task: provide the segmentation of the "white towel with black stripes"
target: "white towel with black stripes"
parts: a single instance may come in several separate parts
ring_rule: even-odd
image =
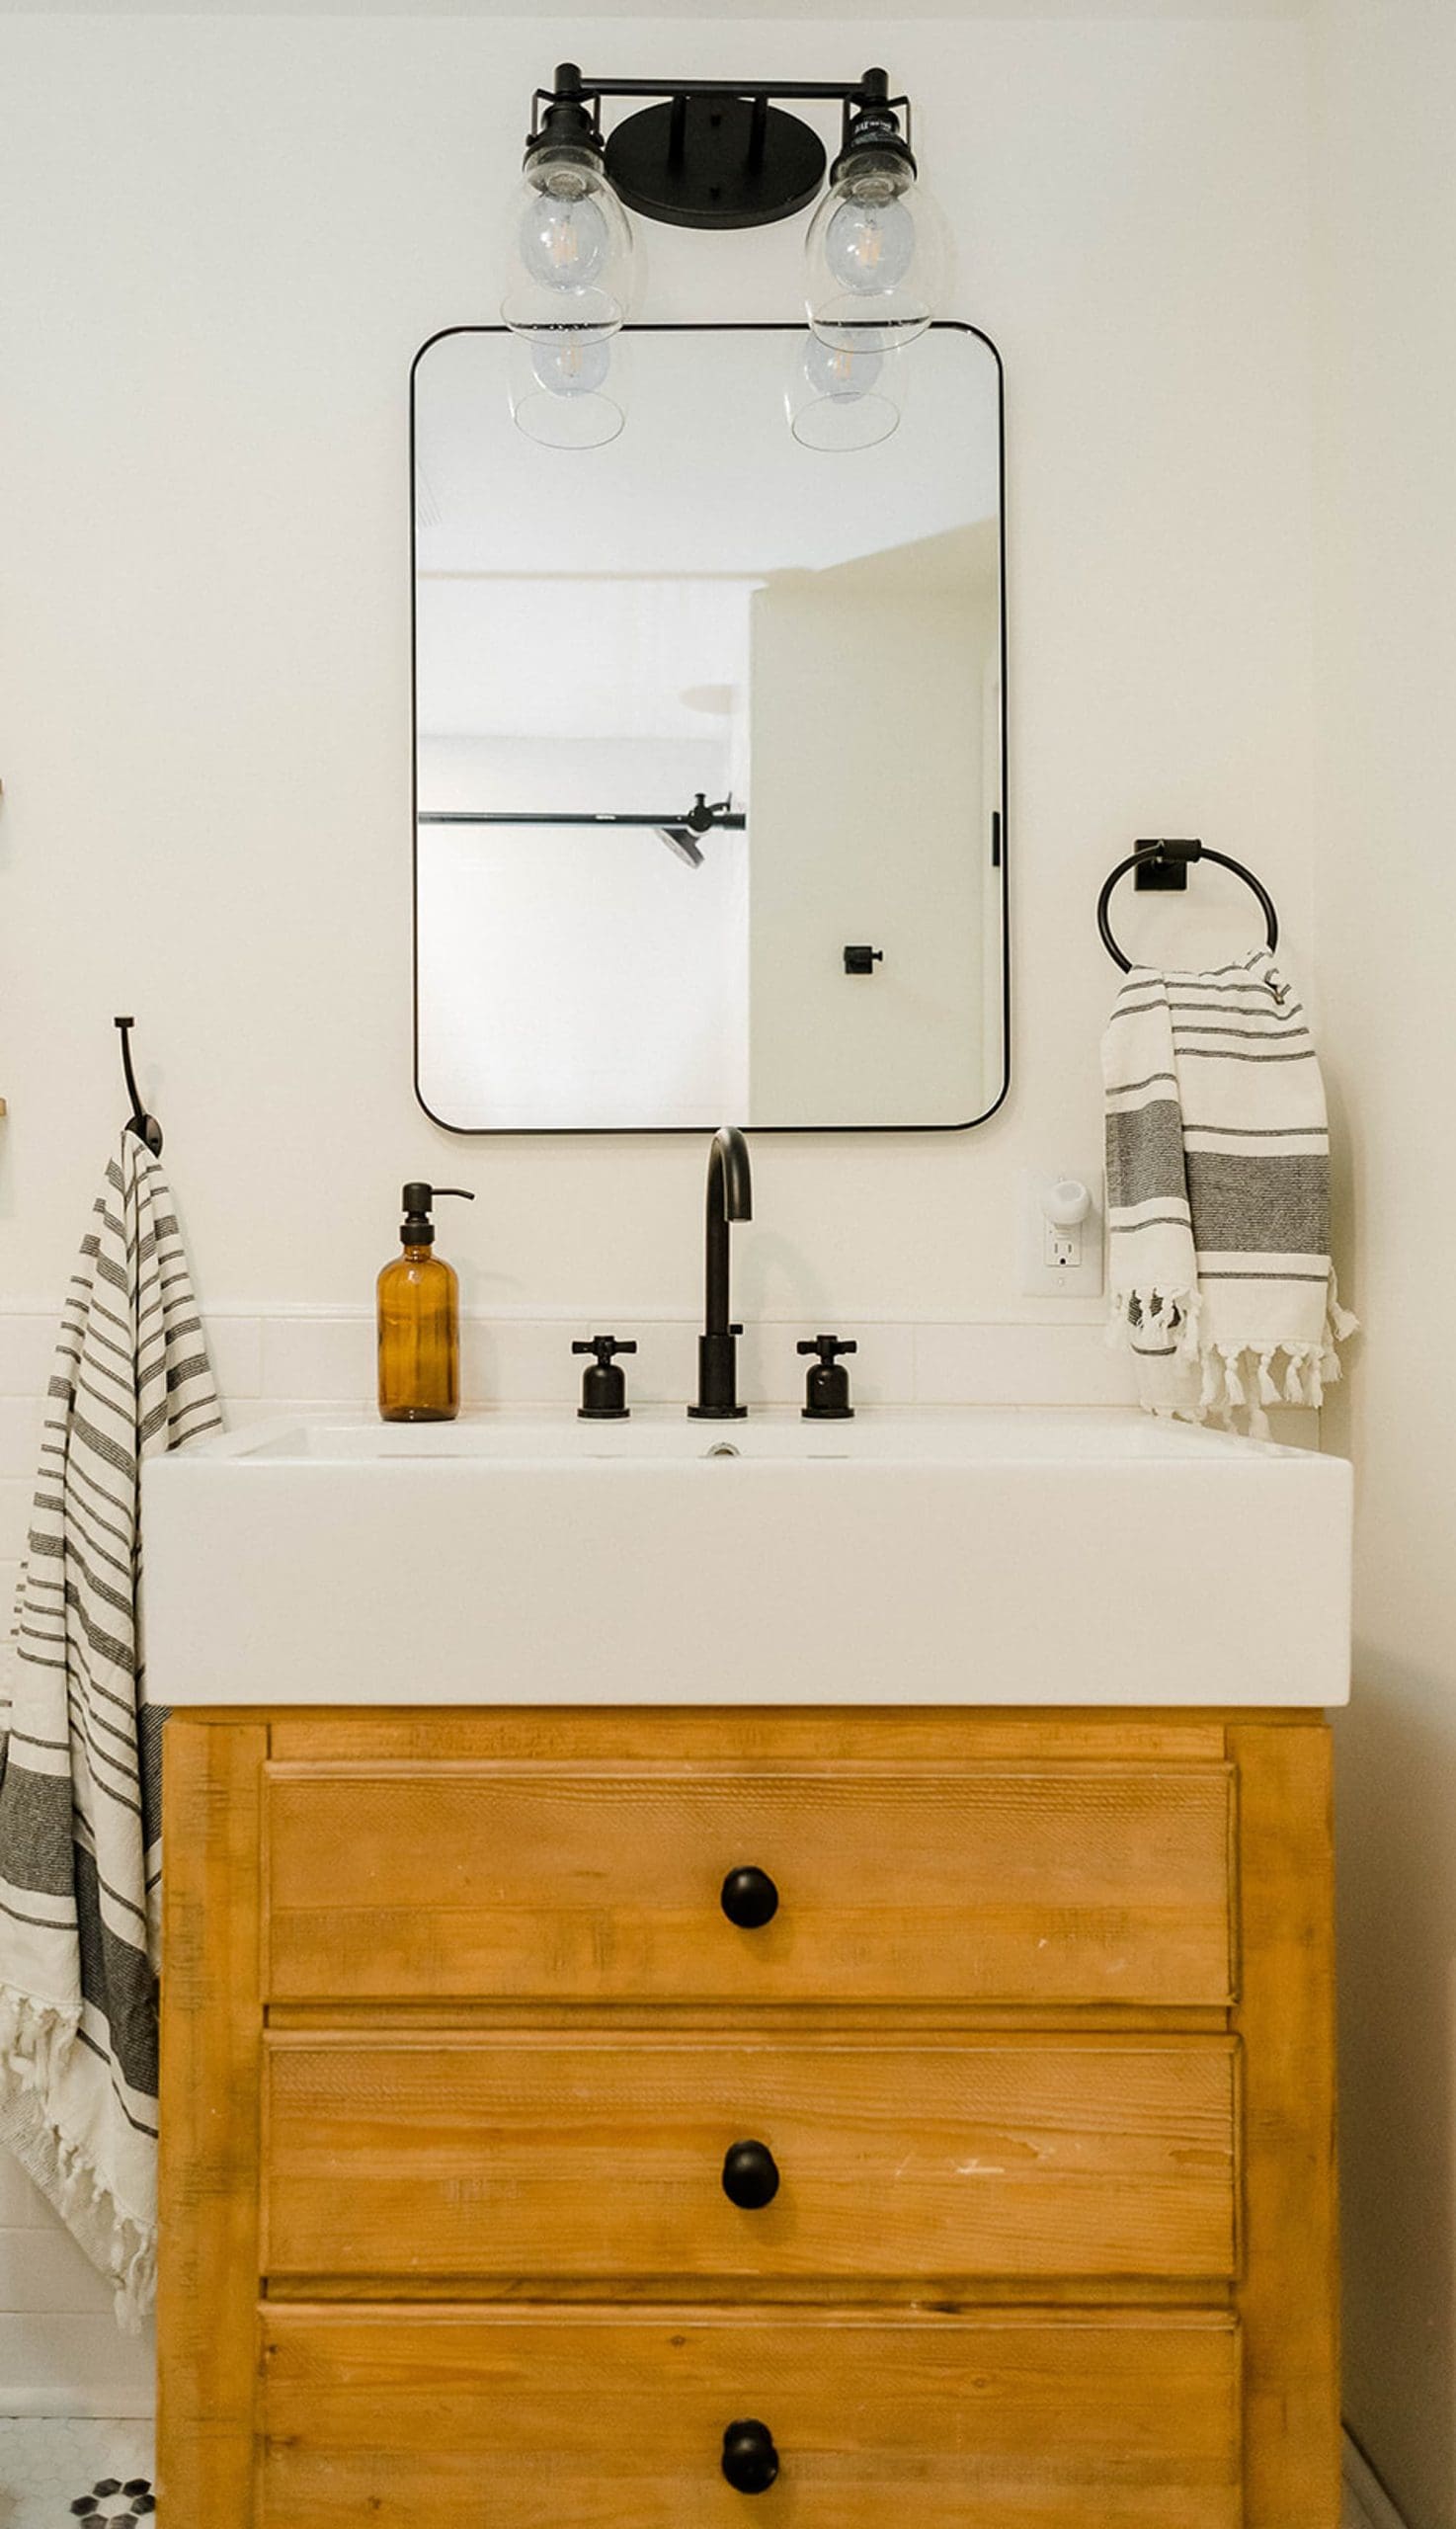
[[[146,1703],[141,1635],[140,1462],[220,1426],[220,1412],[171,1196],[156,1158],[128,1129],[109,1165],[71,1283],[48,1391],[29,1542],[16,1607],[17,1655],[7,1734],[0,1742],[0,2133],[115,2290],[119,2320],[135,2325],[153,2296],[156,2227],[158,1897],[160,1878],[160,1712]]]
[[[1164,972],[1136,965],[1121,988],[1103,1039],[1111,1339],[1133,1354],[1141,1404],[1152,1413],[1233,1424],[1242,1412],[1252,1431],[1263,1435],[1270,1404],[1317,1406],[1340,1370],[1336,1346],[1356,1325],[1338,1303],[1331,1256],[1328,1113],[1320,1066],[1302,1004],[1269,950],[1261,947],[1239,963],[1206,972]]]

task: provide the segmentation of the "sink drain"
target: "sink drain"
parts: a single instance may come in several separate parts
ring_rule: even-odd
[[[706,1458],[739,1458],[741,1453],[738,1447],[725,1441],[711,1445],[704,1453]]]

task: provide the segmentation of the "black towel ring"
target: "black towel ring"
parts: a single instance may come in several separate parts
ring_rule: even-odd
[[[1121,951],[1112,933],[1108,917],[1109,899],[1117,883],[1129,872],[1151,862],[1188,862],[1202,858],[1228,869],[1247,884],[1258,901],[1265,915],[1268,950],[1273,951],[1278,943],[1278,918],[1272,898],[1254,874],[1238,860],[1202,845],[1198,840],[1178,841],[1168,840],[1142,845],[1112,870],[1102,887],[1097,901],[1097,926],[1102,942],[1115,964],[1125,973],[1131,971],[1132,961]]]
[[[117,1016],[114,1022],[121,1036],[121,1055],[126,1088],[132,1108],[124,1128],[134,1133],[155,1156],[159,1156],[163,1146],[162,1128],[155,1118],[143,1110],[131,1059],[129,1032],[135,1022],[131,1016]]]

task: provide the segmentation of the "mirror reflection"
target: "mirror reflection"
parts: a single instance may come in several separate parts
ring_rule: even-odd
[[[793,327],[641,328],[613,340],[608,376],[582,384],[584,405],[608,392],[619,426],[600,440],[601,414],[554,446],[516,423],[523,397],[549,390],[521,374],[522,346],[492,328],[454,331],[426,346],[415,378],[416,919],[418,1088],[428,1111],[453,1129],[491,1131],[961,1126],[995,1106],[1006,1079],[1000,375],[994,351],[971,330],[940,325],[905,351],[833,360]]]

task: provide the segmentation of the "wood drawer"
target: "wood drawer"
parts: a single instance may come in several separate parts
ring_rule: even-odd
[[[1091,1760],[1029,1766],[769,1768],[445,1763],[269,1766],[266,1783],[265,1977],[268,1996],[283,2002],[366,2000],[995,2002],[1223,2005],[1231,1999],[1232,1768],[1217,1762],[1159,1765]],[[780,1896],[776,1915],[760,1929],[737,1929],[719,1903],[725,1874],[747,1864],[769,1874]]]
[[[258,2529],[732,2529],[747,2519],[807,2529],[1240,2529],[1239,2340],[1232,2319],[1195,2313],[873,2318],[830,2312],[822,2316],[341,2310],[270,2308],[265,2314]],[[778,2457],[779,2480],[756,2509],[722,2476],[724,2428],[745,2417],[767,2424]]]
[[[278,2281],[330,2278],[512,2285],[520,2278],[1128,2278],[1227,2280],[1235,2271],[1236,2047],[1228,2038],[1004,2036],[904,2043],[882,2039],[728,2034],[711,2042],[680,2036],[274,2035],[267,2050],[264,2267]],[[747,2139],[766,2145],[779,2175],[776,2195],[756,2210],[732,2202],[724,2186],[725,2153]]]

